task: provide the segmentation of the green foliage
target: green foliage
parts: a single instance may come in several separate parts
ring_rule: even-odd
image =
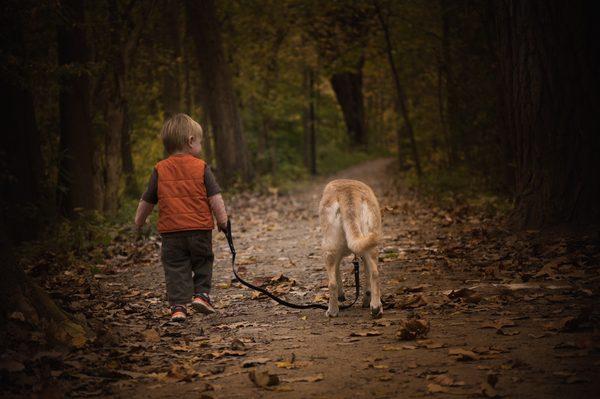
[[[101,213],[94,211],[86,211],[76,210],[76,216],[71,219],[61,219],[50,226],[41,234],[39,240],[22,243],[19,253],[21,254],[20,262],[24,265],[36,264],[43,259],[52,261],[51,267],[61,270],[68,267],[77,259],[83,259],[92,260],[98,256],[98,249],[110,243],[114,235],[114,226],[107,222],[105,218]]]
[[[481,211],[488,216],[507,214],[511,207],[510,201],[504,196],[496,194],[483,177],[465,167],[447,168],[427,171],[419,180],[414,172],[404,174],[403,182],[406,187],[419,193],[419,195],[433,202],[443,208],[452,208],[458,203],[464,203]]]

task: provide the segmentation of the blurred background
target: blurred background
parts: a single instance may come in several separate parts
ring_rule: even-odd
[[[15,242],[31,239],[50,226],[73,220],[84,211],[89,219],[128,222],[155,163],[164,157],[159,134],[164,120],[181,111],[200,121],[205,130],[203,158],[213,166],[222,186],[229,192],[248,189],[260,192],[276,189],[284,192],[301,180],[333,172],[370,158],[393,157],[398,161],[390,177],[402,176],[405,185],[436,193],[477,193],[495,197],[516,213],[512,220],[521,227],[598,220],[598,118],[597,45],[591,39],[597,32],[589,3],[456,0],[416,1],[213,0],[197,1],[165,0],[49,1],[10,0],[2,2],[2,111],[5,115],[2,155],[2,220],[6,237]]]

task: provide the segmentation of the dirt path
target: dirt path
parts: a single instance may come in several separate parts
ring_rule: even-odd
[[[164,280],[154,240],[146,244],[139,261],[99,278],[95,302],[98,328],[108,333],[99,335],[94,351],[82,351],[71,356],[78,371],[64,374],[78,383],[70,386],[72,396],[160,397],[267,398],[384,398],[480,396],[503,396],[523,398],[556,397],[593,397],[599,394],[598,312],[593,307],[598,298],[598,241],[552,241],[537,242],[535,231],[514,236],[492,226],[485,215],[464,207],[448,210],[422,205],[406,194],[397,194],[388,177],[389,160],[377,160],[353,167],[334,177],[357,178],[372,186],[384,209],[384,242],[381,248],[380,265],[385,312],[383,319],[371,320],[368,309],[357,307],[342,312],[338,318],[328,319],[321,310],[298,311],[280,306],[231,281],[228,249],[221,234],[213,240],[216,259],[212,296],[219,313],[210,317],[195,314],[182,326],[170,325],[164,299]],[[317,205],[325,180],[309,184],[291,195],[263,198],[245,196],[229,201],[242,273],[255,283],[266,284],[295,301],[325,300],[327,294],[325,273],[319,243]],[[421,318],[430,322],[430,331],[424,339],[400,341],[396,335],[406,318]],[[248,372],[276,374],[280,383],[267,388],[259,387],[249,379]],[[342,263],[347,297],[353,298],[350,258]]]

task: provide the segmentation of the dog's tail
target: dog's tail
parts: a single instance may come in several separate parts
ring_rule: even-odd
[[[370,220],[372,216],[364,204],[359,202],[350,206],[344,206],[340,204],[340,209],[342,216],[342,223],[348,247],[353,253],[360,256],[377,245],[379,238],[378,232],[371,231]]]

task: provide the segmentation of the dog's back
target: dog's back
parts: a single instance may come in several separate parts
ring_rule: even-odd
[[[351,252],[359,256],[376,246],[381,236],[381,216],[378,202],[371,188],[360,181],[343,179],[339,179],[331,182],[325,187],[319,208],[320,221],[323,234],[323,249],[327,251],[339,251],[347,247],[346,253]]]

